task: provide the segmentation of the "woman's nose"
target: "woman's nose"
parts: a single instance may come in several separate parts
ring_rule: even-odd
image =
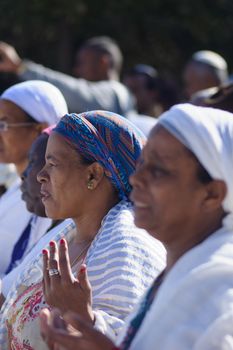
[[[42,183],[46,181],[47,179],[47,173],[45,169],[45,166],[38,172],[37,177],[37,181],[40,183]]]
[[[143,185],[143,181],[145,181],[145,176],[146,176],[145,172],[143,168],[143,165],[138,165],[134,173],[130,176],[129,181],[132,187],[141,186]]]

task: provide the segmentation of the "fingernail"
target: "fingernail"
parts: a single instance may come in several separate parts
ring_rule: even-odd
[[[47,250],[45,249],[43,249],[42,252],[43,255],[47,255]]]
[[[62,245],[65,245],[66,242],[64,238],[63,237],[60,241],[61,246]]]
[[[80,273],[84,273],[86,269],[86,267],[81,267],[80,269]]]
[[[49,245],[52,247],[56,246],[55,245],[55,242],[54,241],[50,241]]]
[[[43,310],[44,309],[42,309],[39,315],[40,317],[40,318],[45,320],[47,317],[45,316],[47,316]]]

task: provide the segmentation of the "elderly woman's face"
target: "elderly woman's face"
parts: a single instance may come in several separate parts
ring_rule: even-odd
[[[10,128],[6,131],[0,131],[0,162],[7,163],[15,163],[16,165],[26,161],[29,149],[32,143],[36,136],[34,125],[29,126],[15,127]],[[28,122],[28,119],[26,113],[12,102],[0,99],[0,121],[4,121],[10,124],[14,123],[15,124]]]
[[[46,163],[44,167],[38,175],[38,180],[41,184],[41,191],[42,201],[45,207],[45,211],[47,216],[54,219],[76,218],[85,208],[85,204],[87,200],[87,195],[88,191],[87,186],[88,179],[87,170],[88,166],[83,164],[80,157],[77,152],[66,142],[64,138],[55,132],[53,132],[49,138],[47,146],[45,160],[46,158]]]
[[[153,130],[143,151],[142,159],[138,166],[136,173],[131,177],[131,183],[133,187],[131,198],[133,200],[135,209],[135,221],[136,225],[147,230],[151,234],[165,243],[171,243],[175,240],[184,239],[188,236],[189,227],[198,227],[199,220],[203,220],[202,207],[203,199],[206,194],[204,189],[204,185],[199,181],[197,176],[198,170],[198,163],[188,150],[175,138],[163,128],[159,126]]]
[[[30,212],[34,213],[39,216],[44,217],[46,216],[44,206],[41,200],[40,189],[40,184],[37,180],[37,175],[40,170],[44,167],[45,163],[45,154],[48,138],[48,134],[43,134],[37,138],[34,142],[30,150],[28,158],[28,164],[22,175],[22,185],[21,183],[22,198],[26,203],[27,208]]]

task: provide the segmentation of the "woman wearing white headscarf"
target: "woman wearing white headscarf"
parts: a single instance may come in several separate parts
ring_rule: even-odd
[[[136,350],[188,350],[224,350],[233,349],[233,114],[221,110],[199,107],[186,104],[176,106],[162,115],[152,132],[144,149],[142,159],[135,174],[130,178],[133,189],[131,197],[134,203],[136,225],[145,229],[152,235],[162,241],[167,249],[167,267],[155,281],[132,316],[125,330],[117,341],[117,347],[108,339],[72,314],[64,315],[65,320],[80,331],[77,335],[67,329],[56,328],[56,323],[48,323],[58,319],[57,313],[50,314],[48,310],[44,310],[41,315],[41,331],[47,341],[58,344],[66,349],[93,350],[127,349]]]
[[[190,239],[183,252],[174,262],[170,270],[169,265],[163,282],[157,293],[156,297],[137,335],[132,343],[132,349],[155,349],[157,343],[158,349],[165,350],[175,349],[184,350],[189,349],[208,350],[233,349],[233,329],[232,324],[233,316],[233,115],[229,113],[216,109],[195,107],[188,104],[176,106],[162,116],[158,124],[183,145],[193,154],[210,176],[210,180],[206,175],[206,197],[199,202],[201,213],[196,221],[195,235],[194,239],[187,231],[180,231]],[[192,201],[197,200],[193,192],[193,198],[190,197],[190,210]],[[169,251],[174,254],[175,244]],[[191,220],[187,217],[183,211],[184,220]],[[182,201],[182,193],[176,201]],[[175,238],[179,246],[179,234]],[[185,237],[181,241],[185,248]]]
[[[46,218],[39,218],[27,211],[24,201],[21,199],[20,182],[20,176],[27,164],[27,156],[32,143],[45,127],[56,123],[63,115],[67,113],[67,106],[63,96],[56,87],[49,83],[41,81],[27,81],[15,85],[9,88],[1,95],[0,102],[0,163],[14,163],[19,175],[0,199],[0,277],[11,270],[22,259],[37,241],[47,230],[51,224],[51,220]]]

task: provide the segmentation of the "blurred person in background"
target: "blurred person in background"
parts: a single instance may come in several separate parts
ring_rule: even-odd
[[[228,84],[225,84],[219,87],[211,88],[203,90],[200,91],[193,95],[191,100],[190,102],[195,105],[203,106],[221,109],[233,113],[233,82],[229,82]]]
[[[47,81],[58,87],[64,95],[70,112],[80,113],[84,111],[97,109],[108,110],[125,116],[130,111],[134,109],[134,101],[131,95],[124,85],[119,82],[119,72],[121,68],[122,60],[122,55],[118,46],[111,38],[105,37],[96,37],[86,41],[76,55],[76,62],[74,68],[74,72],[80,77],[77,78],[55,71],[30,61],[21,59],[15,49],[11,46],[2,42],[0,44],[0,54],[1,58],[0,65],[0,72],[8,72],[15,73],[20,79],[25,80],[38,79]]]
[[[59,87],[66,99],[69,111],[79,113],[84,111],[97,109],[108,110],[122,115],[127,118],[148,136],[151,129],[157,122],[148,116],[144,118],[136,112],[135,105],[135,100],[133,96],[125,86],[119,82],[119,77],[122,65],[123,57],[119,47],[113,39],[104,36],[94,37],[86,41],[77,52],[73,71],[78,78],[71,77],[62,73],[51,70],[33,62],[21,59],[13,47],[5,43],[0,43],[0,53],[1,57],[0,66],[0,71],[14,72],[21,80],[36,79],[40,79],[48,81]]]
[[[85,79],[89,81],[115,80],[120,80],[120,75],[122,67],[123,61],[123,56],[121,51],[118,45],[112,38],[104,36],[89,38],[80,48],[76,54],[73,70],[73,72],[76,77]]]
[[[39,240],[23,260],[20,264],[19,264],[3,277],[1,292],[0,303],[2,305],[13,285],[14,286],[14,291],[24,287],[26,277],[31,273],[29,271],[33,270],[34,278],[36,273],[36,267],[38,263],[39,256],[43,248],[47,246],[50,240],[55,239],[56,241],[67,233],[71,234],[70,230],[66,227],[74,228],[74,224],[70,218],[59,224],[59,220],[51,221],[51,225],[45,233]],[[54,126],[44,130],[41,135],[37,137],[33,143],[28,156],[28,164],[21,177],[22,179],[21,189],[22,193],[22,199],[25,201],[28,211],[39,217],[43,217],[46,218],[45,209],[41,199],[40,189],[40,185],[37,179],[38,172],[42,169],[45,164],[45,154],[49,136]]]
[[[57,122],[67,111],[67,106],[63,96],[57,88],[49,83],[41,81],[28,81],[14,85],[2,93],[0,100],[0,162],[5,163],[14,163],[18,176],[5,193],[0,197],[0,277],[9,272],[21,261],[36,242],[47,230],[51,224],[51,220],[47,218],[39,218],[28,211],[22,198],[20,188],[21,182],[20,177],[28,162],[28,153],[31,146],[36,137],[40,134],[44,128]]]
[[[184,89],[185,97],[189,100],[193,94],[201,90],[206,89],[211,87],[215,87],[223,84],[227,81],[228,77],[228,69],[227,64],[224,58],[217,53],[212,51],[204,50],[194,53],[193,55],[186,65],[183,72]]]
[[[155,117],[157,118],[160,114],[169,109],[170,107],[179,102],[178,91],[174,83],[163,78],[159,76],[158,72],[151,66],[144,64],[138,64],[124,74],[123,81],[124,83],[129,89],[136,98],[136,105],[138,113],[144,115]]]
[[[6,164],[0,163],[0,196],[8,190],[8,188],[16,181],[17,175],[18,177],[17,172],[14,164]],[[20,82],[20,80],[15,74],[9,73],[0,73],[0,94],[2,94],[6,89],[15,84]]]

